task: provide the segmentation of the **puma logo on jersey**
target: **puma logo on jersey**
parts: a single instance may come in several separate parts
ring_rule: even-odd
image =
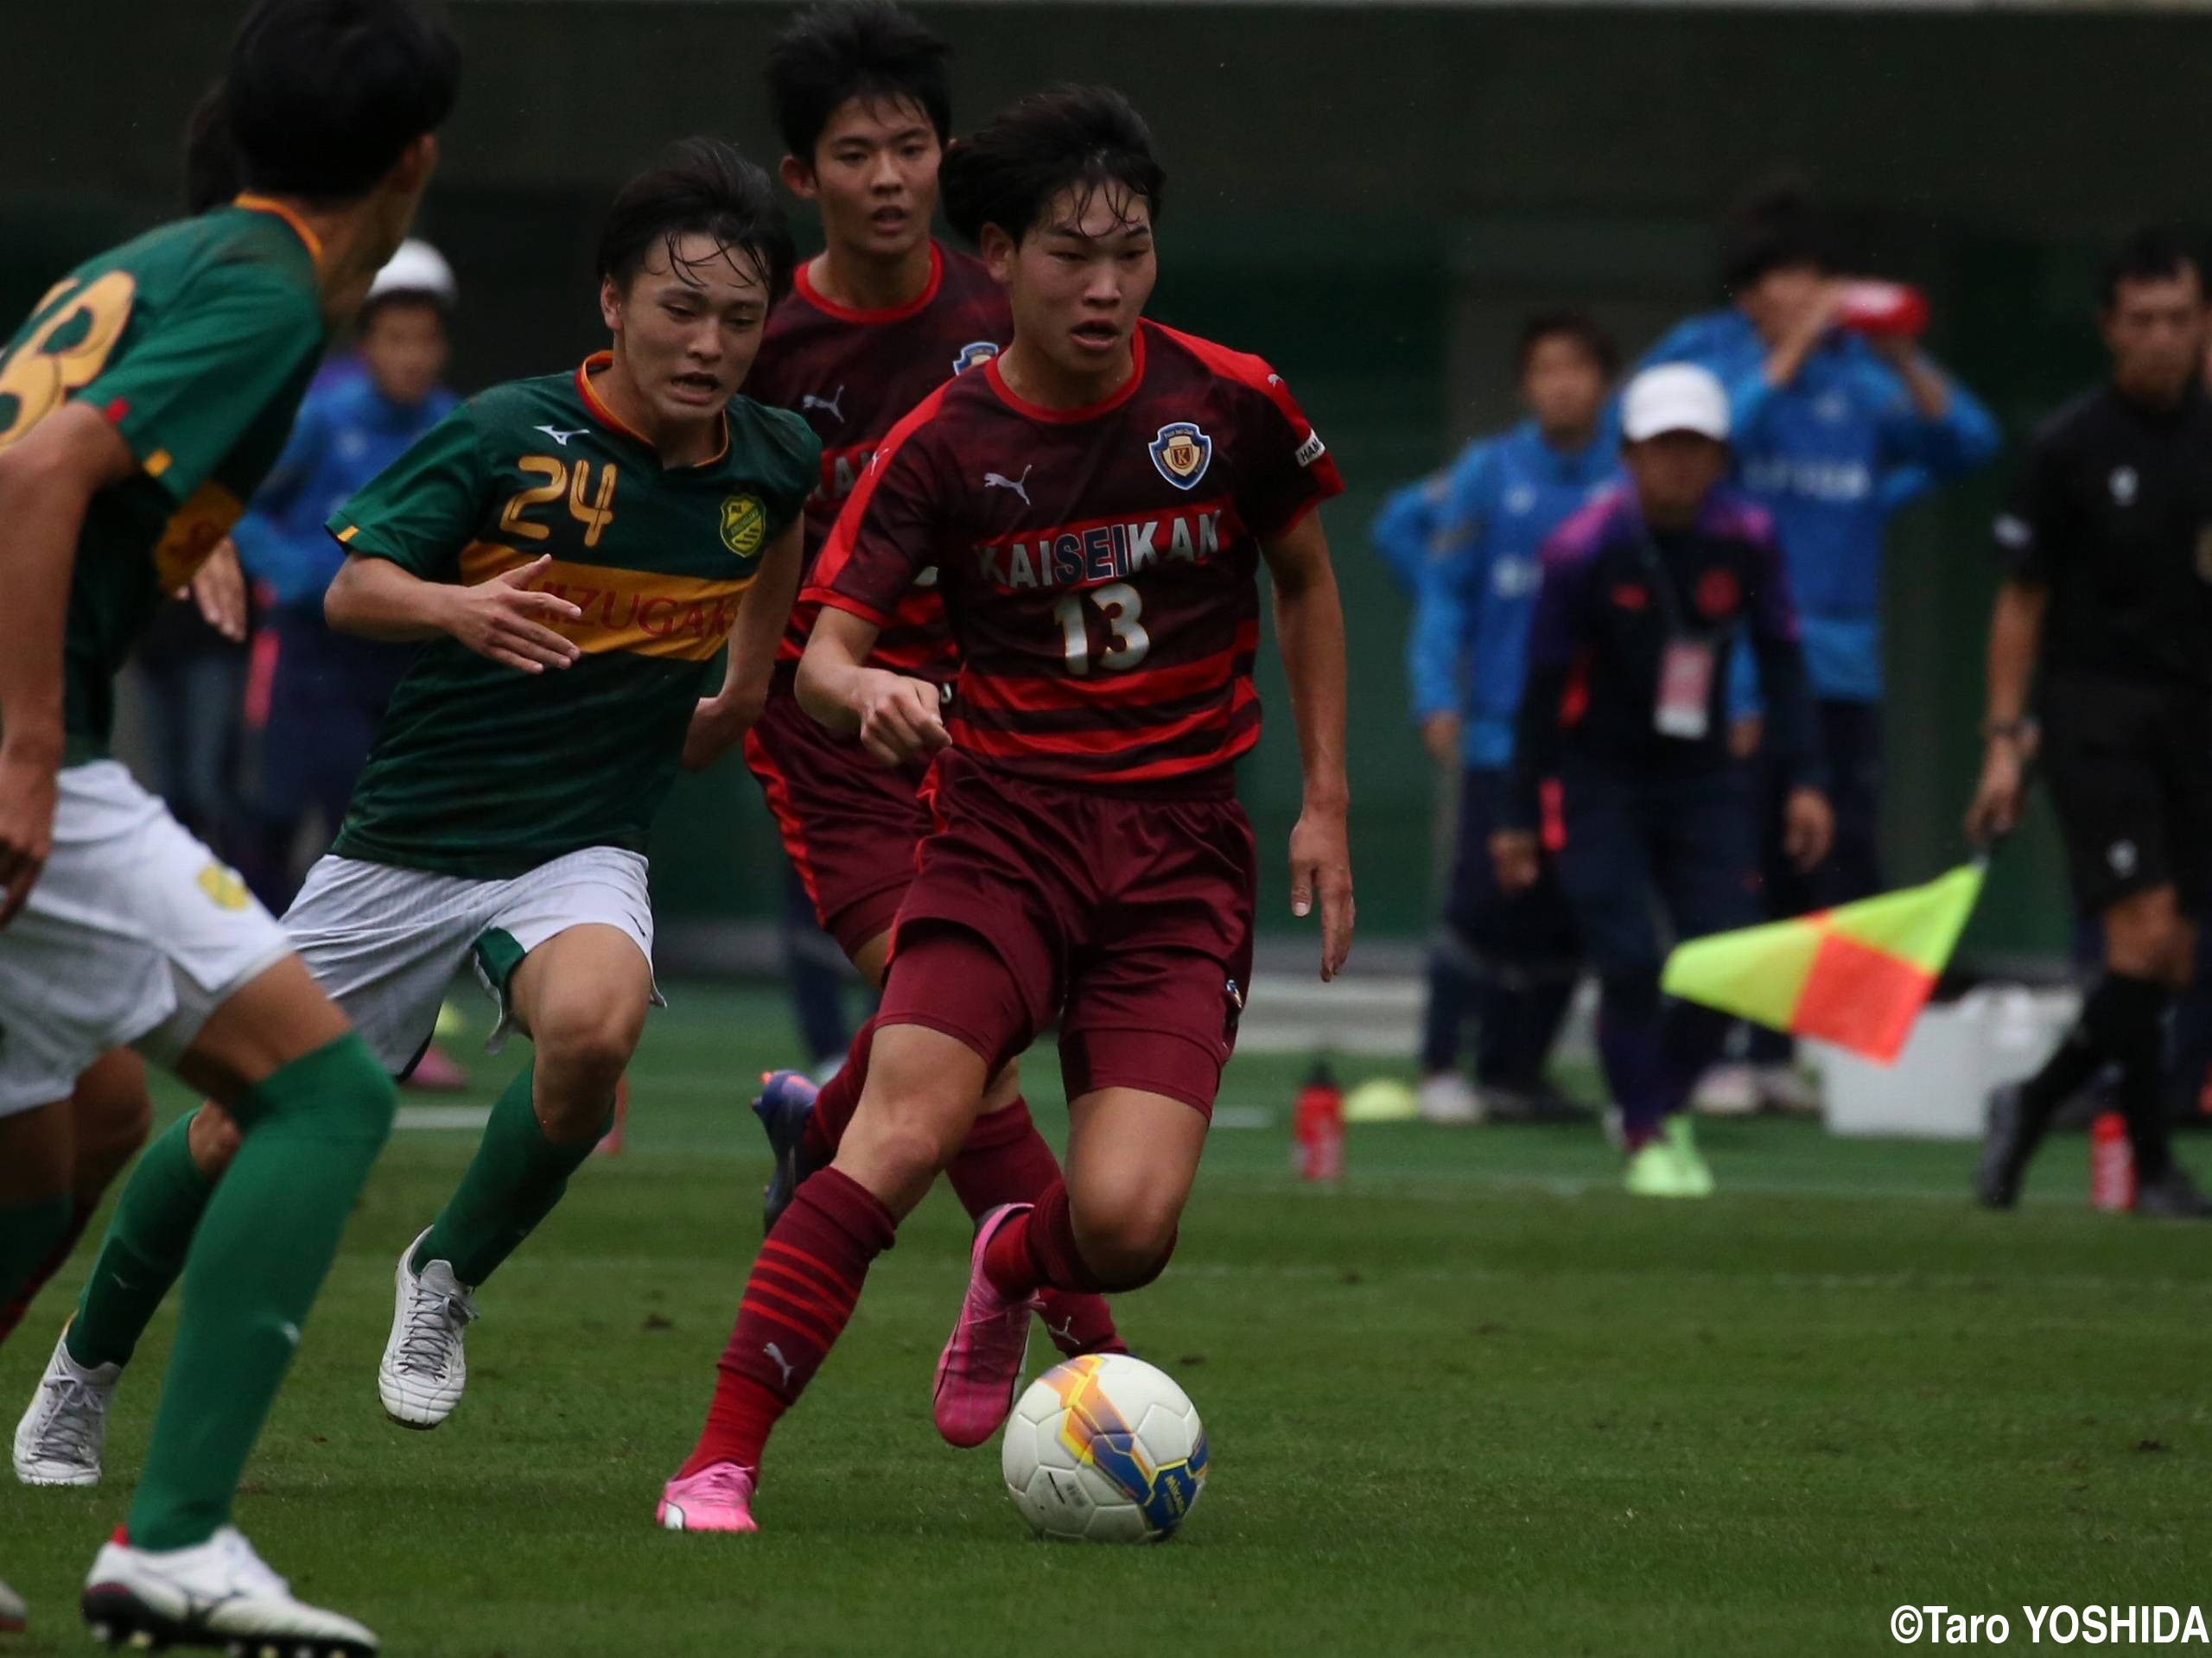
[[[987,472],[984,480],[984,487],[1001,487],[1016,492],[1026,506],[1032,505],[1026,489],[1026,481],[1034,465],[1026,466],[1019,480],[1010,479],[997,472]]]
[[[772,1343],[764,1346],[764,1353],[779,1366],[785,1387],[788,1387],[795,1370],[795,1366],[784,1356],[778,1344]]]
[[[546,434],[558,445],[564,448],[570,438],[587,434],[589,429],[578,429],[564,431],[546,424],[531,429]]]
[[[802,394],[800,406],[802,413],[817,410],[827,412],[833,419],[841,423],[844,421],[840,404],[845,388],[842,384],[830,397],[825,398],[813,394]]]

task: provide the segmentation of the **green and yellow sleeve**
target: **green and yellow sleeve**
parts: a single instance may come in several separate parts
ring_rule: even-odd
[[[190,499],[291,384],[301,383],[322,352],[326,338],[315,291],[272,270],[242,264],[207,273],[106,364],[77,394],[103,411],[149,475],[179,504]],[[67,314],[48,344],[60,348],[80,328],[87,343],[105,334],[111,343],[124,334],[134,297],[129,274],[112,270],[62,302]]]

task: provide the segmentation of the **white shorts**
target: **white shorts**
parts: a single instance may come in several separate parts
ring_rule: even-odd
[[[162,1067],[174,1067],[208,1018],[234,991],[292,952],[289,938],[232,870],[225,867],[116,760],[102,760],[60,771],[52,853],[22,912],[0,934],[0,1115],[12,1115],[69,1097],[81,1072],[108,1049],[131,1045]]]
[[[629,936],[652,965],[653,933],[645,857],[632,852],[599,846],[565,854],[512,880],[481,880],[331,855],[317,860],[283,921],[283,929],[315,978],[389,1071],[404,1075],[430,1041],[448,987],[462,965],[471,961],[501,1013],[486,1048],[496,1052],[509,1028],[508,979],[527,952],[560,933],[582,924],[611,925]]]

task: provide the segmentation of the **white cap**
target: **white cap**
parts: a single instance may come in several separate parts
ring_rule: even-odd
[[[1706,368],[1689,364],[1669,364],[1645,370],[1630,382],[1622,398],[1622,434],[1626,441],[1639,442],[1667,433],[1688,431],[1725,443],[1731,435],[1728,397],[1719,380]]]
[[[457,286],[449,264],[429,243],[411,238],[403,242],[389,261],[378,271],[368,290],[367,300],[371,302],[398,293],[427,295],[449,308],[457,302]]]

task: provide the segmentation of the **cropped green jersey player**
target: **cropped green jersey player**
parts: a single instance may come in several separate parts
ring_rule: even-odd
[[[334,626],[372,637],[425,641],[393,699],[333,851],[312,868],[284,923],[302,956],[387,1070],[403,1073],[428,1041],[450,976],[470,961],[535,1054],[502,1096],[459,1190],[397,1263],[396,1318],[378,1381],[387,1413],[409,1426],[435,1426],[460,1398],[471,1293],[551,1209],[603,1129],[654,994],[645,839],[680,765],[702,765],[736,743],[759,709],[798,576],[801,509],[818,464],[818,444],[800,419],[738,395],[771,305],[789,283],[791,247],[766,176],[721,143],[694,139],[619,195],[601,238],[601,306],[613,345],[574,370],[498,386],[467,402],[333,517],[329,528],[351,553],[326,602]],[[17,1433],[17,1472],[51,1483],[99,1478],[98,1424],[73,1402],[111,1388],[181,1260],[228,1141],[220,1114],[206,1109],[155,1143],[126,1187],[99,1268],[48,1374],[76,1385],[45,1390]],[[712,696],[709,665],[728,641],[729,668]]]
[[[228,1180],[207,1209],[154,1435],[127,1523],[97,1556],[82,1602],[97,1638],[141,1644],[281,1645],[289,1654],[372,1653],[376,1638],[355,1621],[300,1604],[228,1521],[232,1491],[394,1110],[391,1083],[264,911],[107,753],[114,676],[154,609],[208,557],[279,452],[330,331],[350,317],[410,223],[458,85],[457,49],[406,0],[260,0],[233,39],[224,75],[224,115],[249,193],[230,206],[164,226],[87,261],[54,284],[0,353],[0,549],[9,568],[9,601],[0,611],[0,1301],[7,1299],[67,1223],[72,1089],[103,1051],[130,1044],[225,1103],[244,1133]]]
[[[143,1062],[134,1051],[122,1047],[103,1056],[79,1077],[69,1104],[73,1170],[69,1185],[73,1212],[66,1229],[46,1255],[17,1286],[11,1299],[0,1299],[0,1344],[4,1344],[28,1313],[35,1296],[66,1262],[113,1179],[130,1163],[145,1142],[153,1116]],[[194,217],[230,206],[241,187],[222,89],[217,84],[201,96],[188,119],[183,155],[185,213]],[[204,620],[235,641],[245,638],[246,596],[243,574],[226,541],[197,571],[190,589]]]

